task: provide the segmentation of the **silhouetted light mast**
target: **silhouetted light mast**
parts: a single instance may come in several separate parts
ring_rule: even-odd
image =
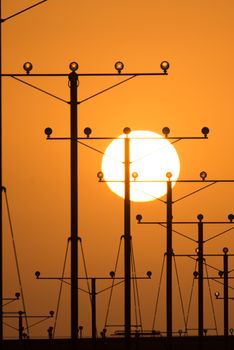
[[[167,249],[166,253],[167,259],[166,290],[166,303],[167,325],[167,336],[170,337],[172,336],[172,259],[173,255],[172,242],[172,184],[170,180],[170,179],[172,175],[171,173],[167,173],[166,175],[168,179],[167,184]]]
[[[2,192],[3,187],[2,178],[2,23],[10,19],[19,15],[24,12],[36,7],[41,4],[46,2],[48,0],[42,0],[38,2],[33,5],[27,7],[22,10],[15,13],[5,18],[2,18],[2,0],[0,0],[0,184],[1,192]],[[3,297],[3,253],[2,248],[3,250],[3,243],[2,245],[3,240],[2,223],[2,194],[1,194],[0,203],[0,342],[2,342],[3,338],[3,307],[2,303]]]
[[[70,140],[70,167],[71,171],[70,178],[71,182],[70,186],[71,210],[71,293],[71,338],[74,340],[78,338],[78,278],[79,280],[78,271],[78,152],[77,148],[78,134],[78,104],[86,101],[135,77],[143,75],[168,75],[169,63],[164,60],[160,65],[163,72],[159,73],[121,73],[125,65],[119,61],[115,65],[116,73],[75,73],[79,66],[77,62],[72,62],[69,67],[72,72],[68,75],[69,79],[70,93],[70,137],[51,137],[52,129],[46,127],[45,132],[49,140]],[[125,127],[124,132],[126,134],[125,143],[125,190],[124,213],[124,227],[125,231],[124,235],[125,241],[125,297],[124,295],[125,303],[124,312],[125,316],[124,320],[125,332],[126,338],[130,337],[131,329],[131,243],[130,220],[130,139],[127,137],[131,130]],[[112,86],[86,98],[78,102],[78,80],[79,76],[126,76],[126,78],[119,83],[112,85]],[[85,132],[88,139],[90,139],[91,129],[86,127]],[[43,74],[34,74],[37,76],[43,76]],[[94,335],[94,326],[92,334]],[[56,76],[59,74],[53,74]]]
[[[204,319],[203,312],[204,308],[203,303],[203,261],[204,257],[203,256],[203,224],[202,219],[203,221],[203,215],[200,213],[197,217],[199,221],[198,224],[198,332],[200,339],[203,335],[204,325]]]
[[[70,64],[71,73],[69,74],[70,96],[70,138],[71,136],[70,145],[70,202],[71,218],[70,223],[71,255],[71,336],[73,340],[78,338],[78,156],[77,147],[78,127],[77,104],[77,98],[78,76],[76,72],[78,65],[75,61]]]
[[[125,246],[124,252],[125,262],[124,266],[125,272],[125,332],[126,338],[129,338],[131,333],[131,227],[130,223],[131,219],[130,206],[130,140],[128,135],[131,131],[131,129],[127,127],[123,130],[126,136],[124,144],[125,144],[124,148],[125,156],[125,176],[124,181],[125,187],[124,185],[125,190],[124,207],[124,248]]]

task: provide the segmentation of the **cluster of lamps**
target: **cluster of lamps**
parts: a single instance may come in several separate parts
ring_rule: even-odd
[[[114,67],[118,73],[119,74],[121,74],[123,69],[124,69],[124,63],[120,61],[117,61],[114,66]],[[32,63],[30,62],[25,62],[23,66],[23,68],[25,71],[27,75],[29,75],[33,67]],[[165,61],[162,61],[160,65],[160,67],[163,71],[166,75],[168,70],[170,66],[169,62]],[[75,61],[70,63],[69,67],[72,72],[74,72],[79,69],[79,64]]]

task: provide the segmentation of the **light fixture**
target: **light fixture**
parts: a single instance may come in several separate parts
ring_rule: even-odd
[[[37,271],[35,273],[36,278],[38,279],[40,275],[40,273],[41,272]]]
[[[84,130],[84,134],[88,137],[86,138],[89,138],[92,132],[92,129],[88,127],[87,126]]]
[[[73,72],[75,72],[79,67],[78,63],[76,62],[71,62],[69,66],[70,70]]]
[[[53,130],[49,127],[47,127],[47,129],[46,127],[44,131],[47,136],[47,138],[50,138],[51,133],[52,135]]]
[[[170,129],[168,127],[164,127],[162,130],[163,135],[164,133],[165,138],[167,138],[170,132]]]
[[[232,222],[233,222],[234,218],[234,215],[233,214],[229,214],[228,217],[229,221]]]
[[[148,278],[151,278],[152,274],[152,272],[151,271],[147,271],[146,276],[147,274]]]
[[[115,66],[114,66],[118,73],[119,74],[121,74],[122,70],[123,70],[124,66],[123,62],[119,61],[118,60],[115,64]]]
[[[172,173],[171,172],[167,172],[166,175],[166,176],[168,179],[169,181],[172,176]]]
[[[129,127],[125,127],[123,130],[123,133],[127,135],[131,132],[131,129]]]
[[[207,136],[209,133],[209,128],[207,127],[203,127],[201,130],[201,131],[205,138],[207,138]]]
[[[142,219],[142,215],[141,214],[137,214],[136,217],[136,218],[138,222],[139,223],[140,223]]]
[[[203,182],[206,178],[207,176],[207,173],[204,171],[203,170],[200,174],[200,176]]]
[[[114,278],[115,276],[115,272],[114,271],[110,271],[109,275],[110,275],[111,278]]]
[[[202,214],[198,214],[197,217],[197,219],[201,222],[203,219],[203,215]]]
[[[99,171],[97,174],[97,176],[99,180],[100,183],[101,181],[102,183],[104,176],[103,172]]]
[[[228,253],[228,248],[226,247],[223,248],[223,253],[226,254]]]
[[[167,69],[168,70],[170,66],[169,62],[165,61],[162,61],[160,65],[160,68],[165,72],[163,73],[167,73]]]
[[[183,332],[182,328],[181,330],[180,328],[178,331],[179,336],[181,336]]]
[[[23,66],[23,67],[27,74],[29,74],[33,67],[32,63],[30,62],[25,62]]]
[[[135,182],[138,176],[138,173],[137,172],[133,172],[132,175],[132,176],[134,180]]]
[[[220,293],[219,292],[215,292],[215,296],[217,300],[220,295]]]

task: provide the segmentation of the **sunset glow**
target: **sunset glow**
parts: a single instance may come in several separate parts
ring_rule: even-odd
[[[154,200],[166,194],[166,175],[168,172],[172,173],[171,180],[177,180],[180,170],[180,163],[178,155],[175,149],[171,143],[160,135],[151,131],[147,131],[137,130],[138,131],[133,131],[129,134],[130,142],[130,182],[130,195],[131,201],[138,202],[145,202]],[[104,178],[111,190],[124,199],[124,141],[118,140],[125,138],[127,135],[122,134],[107,147],[102,163],[102,170],[104,174]],[[132,174],[136,176],[135,181]],[[164,181],[162,182],[154,182],[156,181]],[[173,186],[176,184],[173,181]]]

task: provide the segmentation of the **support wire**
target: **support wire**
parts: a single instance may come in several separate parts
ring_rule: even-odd
[[[179,278],[179,276],[176,263],[175,255],[173,255],[173,257],[175,268],[176,275],[177,281],[179,292],[180,299],[182,311],[184,323],[185,327],[186,325],[186,321],[184,307],[182,295],[180,283]]]
[[[87,282],[87,287],[90,299],[90,303],[92,304],[92,300],[90,287],[89,282],[88,276],[86,263],[84,253],[82,242],[81,238],[80,240],[80,244],[82,256],[84,267],[86,280]]]
[[[207,278],[208,287],[211,303],[211,305],[214,321],[216,333],[217,336],[218,334],[217,325],[215,313],[213,301],[212,296],[210,284],[210,281],[208,277],[209,277],[208,274],[208,270],[206,262],[204,262]]]
[[[26,316],[25,318],[26,324],[26,329],[28,332],[28,337],[29,335],[29,328],[26,310],[25,300],[24,297],[23,288],[20,271],[19,263],[17,253],[16,246],[14,238],[14,234],[12,221],[10,211],[7,193],[7,191],[5,187],[2,188],[2,189],[4,193],[5,197],[6,206],[7,210],[7,214],[9,223],[11,236],[12,240],[14,255],[16,263],[16,265],[18,280],[20,287],[20,291],[22,300],[23,310]]]
[[[152,329],[153,331],[154,329],[156,317],[158,306],[159,298],[161,287],[162,282],[163,272],[165,261],[166,254],[164,254],[162,265],[162,266],[159,282],[158,292],[155,306],[155,310],[153,318]]]
[[[185,330],[186,332],[188,328],[187,325],[188,327],[188,322],[190,310],[191,306],[192,298],[194,287],[195,281],[195,277],[193,277],[191,289],[190,296],[189,300],[188,307],[187,315],[185,325]],[[195,260],[195,267],[194,271],[196,271],[197,265],[198,261],[197,263],[197,260]]]
[[[133,283],[134,289],[133,287],[134,292],[135,306],[136,324],[137,326],[138,324],[138,320],[137,309],[138,307],[139,317],[139,322],[141,330],[142,332],[143,330],[142,319],[140,303],[139,292],[137,280],[136,266],[135,261],[134,255],[133,244],[131,240],[132,260],[132,265],[133,279]]]
[[[108,302],[107,311],[105,320],[105,324],[104,328],[106,328],[107,323],[109,314],[110,307],[113,291],[113,289],[115,281],[115,277],[114,277],[113,278],[113,279],[111,287],[110,294]],[[121,245],[123,237],[124,236],[121,236],[119,245],[118,250],[117,257],[114,270],[114,275],[115,276],[116,274],[119,258]]]
[[[55,318],[53,330],[53,337],[54,339],[57,323],[57,322],[59,311],[61,297],[63,285],[63,281],[66,265],[67,258],[69,245],[70,239],[68,239],[65,253],[65,257],[62,272],[62,276],[60,286],[58,297],[57,306],[55,316]]]

